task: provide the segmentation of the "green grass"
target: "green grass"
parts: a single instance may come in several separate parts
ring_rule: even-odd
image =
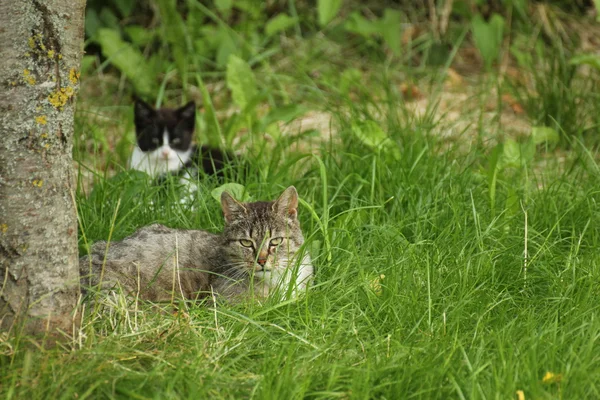
[[[391,117],[382,123],[401,151],[402,158],[392,161],[386,153],[365,148],[351,133],[352,117],[338,115],[340,141],[323,145],[319,158],[307,158],[302,175],[291,168],[271,168],[263,175],[251,174],[245,184],[255,199],[272,199],[284,186],[295,184],[304,200],[299,215],[317,266],[316,286],[297,302],[254,304],[217,308],[189,304],[186,312],[175,315],[148,305],[117,305],[111,313],[85,315],[80,337],[64,348],[48,349],[32,347],[27,341],[5,342],[0,390],[5,398],[166,398],[511,398],[520,389],[530,398],[594,398],[600,396],[600,372],[598,298],[600,294],[599,213],[598,166],[583,149],[566,173],[540,181],[532,167],[514,171],[497,185],[495,212],[490,206],[487,181],[479,166],[487,163],[487,154],[441,150],[434,126],[417,130],[394,123]],[[218,203],[207,193],[218,184],[209,180],[202,185],[195,210],[180,205],[174,191],[160,197],[157,188],[128,179],[99,182],[92,196],[78,195],[78,209],[87,240],[105,239],[112,228],[115,240],[152,221],[178,227],[218,230],[223,226]],[[546,371],[562,375],[561,383],[542,383]],[[523,207],[502,207],[513,192]],[[373,286],[374,279],[383,273],[380,292]],[[528,249],[527,275],[524,270],[524,244]],[[144,195],[126,196],[133,186]],[[110,226],[121,198],[115,226]],[[275,155],[263,154],[263,162]]]
[[[597,86],[597,75],[578,75],[564,54],[552,65],[550,53],[542,53],[541,67],[530,76],[533,86],[509,86],[493,73],[463,83],[477,82],[460,121],[471,125],[461,134],[446,138],[445,111],[432,100],[423,116],[415,117],[397,85],[413,81],[430,99],[444,91],[443,74],[457,53],[453,48],[444,68],[416,67],[409,55],[401,59],[375,52],[359,43],[334,43],[318,35],[308,38],[294,37],[254,65],[261,103],[230,117],[210,113],[227,109],[231,100],[224,86],[204,86],[218,82],[192,64],[183,74],[167,61],[154,60],[164,73],[162,99],[171,104],[181,99],[183,86],[204,98],[199,137],[217,133],[247,137],[245,152],[252,170],[242,182],[254,200],[272,199],[289,185],[295,185],[302,199],[299,216],[316,269],[315,286],[299,301],[255,303],[213,308],[204,304],[181,304],[177,314],[170,308],[109,297],[105,310],[82,308],[85,318],[76,336],[53,348],[25,336],[0,337],[0,396],[7,399],[86,398],[198,398],[321,399],[342,398],[509,399],[522,389],[527,399],[600,399],[600,322],[598,318],[600,291],[600,168],[595,150],[579,140],[596,129],[596,96],[586,90]],[[87,78],[89,98],[80,99],[74,156],[80,163],[77,195],[81,255],[93,241],[122,238],[151,223],[217,232],[224,226],[219,205],[209,193],[220,184],[208,178],[201,181],[193,207],[180,203],[181,193],[175,184],[155,187],[137,173],[122,172],[133,137],[129,93],[104,65]],[[510,122],[483,121],[489,100],[498,97],[497,112],[503,111],[499,93],[510,90],[518,95],[532,124],[546,124],[569,137],[567,151],[538,146],[531,155],[511,160],[499,142],[509,136]],[[259,129],[265,103],[271,108],[292,104],[332,114],[333,138],[315,145],[314,135],[327,135],[328,125],[296,136],[274,135],[267,142]],[[430,44],[426,36],[416,39],[415,55]],[[548,383],[543,378],[548,372],[556,374]]]

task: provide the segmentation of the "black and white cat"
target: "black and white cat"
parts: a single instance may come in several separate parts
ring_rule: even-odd
[[[142,171],[155,178],[163,177],[169,174],[190,176],[189,171],[201,169],[207,174],[222,177],[225,167],[235,160],[231,154],[208,146],[196,146],[193,141],[195,127],[196,107],[193,101],[177,109],[165,108],[156,109],[139,99],[136,99],[134,107],[134,118],[137,144],[130,158],[129,168]]]

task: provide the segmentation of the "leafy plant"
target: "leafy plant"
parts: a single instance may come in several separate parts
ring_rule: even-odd
[[[573,57],[569,60],[569,64],[575,66],[584,65],[588,65],[595,69],[596,71],[600,72],[600,57],[596,54],[591,54],[583,54]]]
[[[234,55],[231,55],[227,64],[227,71],[226,80],[228,88],[231,90],[233,102],[243,110],[247,108],[250,103],[254,100],[258,93],[256,85],[256,80],[252,71],[248,64],[245,61]]]
[[[393,159],[400,160],[401,154],[397,144],[386,134],[376,121],[370,120],[363,121],[354,121],[351,126],[351,131],[358,140],[371,149],[376,151],[380,151],[389,156]]]
[[[101,47],[103,55],[131,81],[138,93],[145,95],[154,93],[156,89],[153,70],[147,68],[148,64],[141,52],[129,43],[122,40],[118,31],[101,27],[97,32],[95,36],[95,40]]]
[[[239,201],[244,202],[253,201],[251,196],[243,185],[235,183],[227,183],[216,188],[211,191],[211,195],[216,201],[220,203],[222,193],[226,191]]]
[[[485,21],[481,15],[477,14],[472,18],[472,32],[475,43],[483,59],[485,65],[488,70],[490,69],[493,62],[498,59],[500,52],[502,42],[503,32],[505,22],[503,17],[497,14],[493,14],[489,20],[490,21]]]
[[[509,193],[508,202],[514,202],[514,196],[516,196],[516,191],[526,184],[523,180],[523,172],[529,168],[534,161],[537,146],[544,144],[549,147],[556,146],[560,140],[558,132],[551,128],[543,126],[533,126],[530,135],[525,139],[520,141],[510,138],[506,139],[492,150],[487,170],[487,180],[489,191],[490,208],[494,215],[496,208],[496,196],[498,181],[509,188]]]
[[[280,13],[275,16],[269,20],[265,26],[265,33],[267,37],[271,37],[285,30],[294,26],[298,23],[298,17],[292,17],[285,13]]]
[[[367,39],[381,38],[395,56],[400,54],[401,48],[402,14],[396,10],[386,8],[381,18],[371,20],[364,17],[357,11],[352,12],[348,17],[344,23],[345,30],[359,35]]]
[[[342,4],[342,0],[317,0],[317,6],[319,22],[320,26],[326,26],[338,13]]]

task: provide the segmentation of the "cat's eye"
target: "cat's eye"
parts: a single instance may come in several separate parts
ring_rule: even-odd
[[[157,144],[158,146],[159,142],[159,139],[157,138],[153,138],[152,141],[153,144]]]
[[[240,239],[240,244],[245,247],[253,247],[253,242],[251,240],[245,239]]]
[[[270,246],[277,246],[281,244],[283,240],[283,238],[279,237],[270,240]]]
[[[179,138],[174,138],[172,141],[173,144],[176,145],[180,144],[181,143],[181,139]]]

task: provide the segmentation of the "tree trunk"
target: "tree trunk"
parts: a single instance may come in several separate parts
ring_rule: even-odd
[[[69,333],[72,329],[79,288],[76,209],[74,201],[74,175],[72,163],[73,120],[83,42],[85,0],[0,0],[0,183],[0,331],[4,331],[24,328],[26,332],[37,333],[58,328]]]

